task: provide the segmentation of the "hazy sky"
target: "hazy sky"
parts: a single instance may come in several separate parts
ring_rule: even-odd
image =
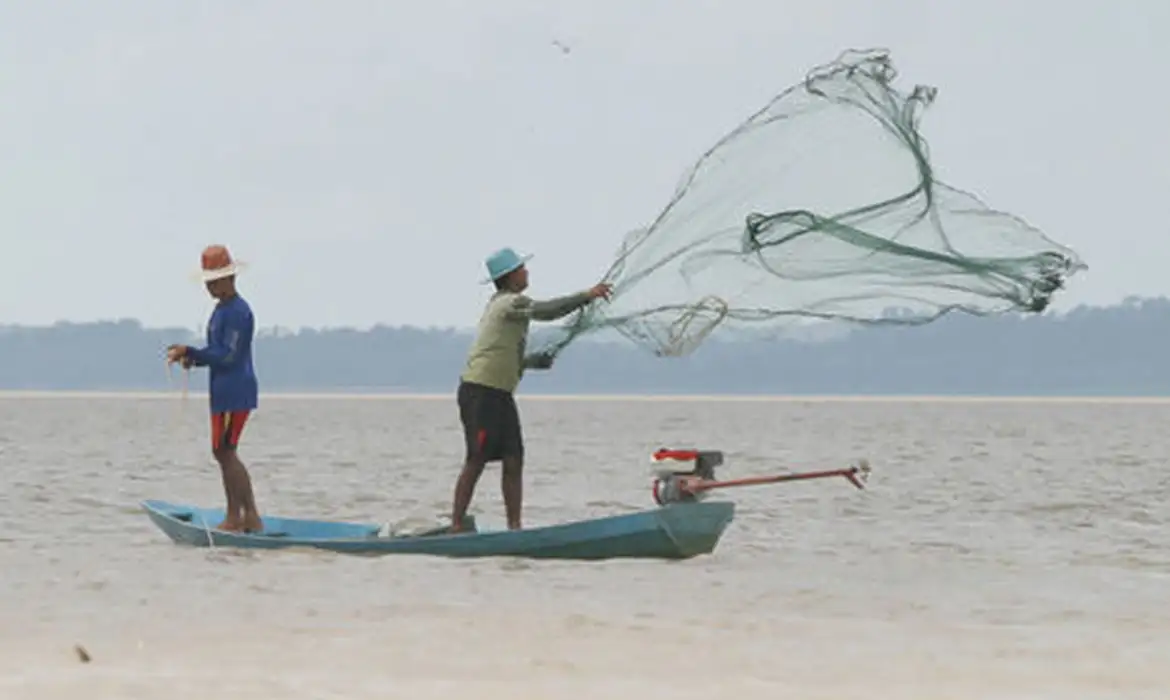
[[[912,0],[709,0],[478,1],[292,0],[203,2],[2,0],[0,12],[0,224],[6,272],[0,285],[0,324],[125,317],[193,327],[204,321],[211,302],[189,277],[205,244],[223,241],[252,266],[241,287],[264,325],[474,324],[488,289],[480,285],[483,255],[504,244],[532,251],[533,294],[550,295],[588,286],[606,269],[624,233],[651,220],[666,203],[684,169],[705,149],[778,92],[848,48],[889,47],[905,88],[923,82],[940,88],[923,124],[940,177],[1026,219],[1083,256],[1091,269],[1076,277],[1060,304],[1111,303],[1129,294],[1169,294],[1166,201],[1170,193],[1170,101],[1166,96],[1170,3],[1158,0],[1104,2]]]

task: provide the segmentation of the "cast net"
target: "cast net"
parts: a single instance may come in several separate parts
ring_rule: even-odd
[[[763,327],[797,319],[824,319],[869,324],[925,324],[955,309],[977,315],[1043,311],[1068,278],[1085,267],[1077,255],[1016,216],[991,209],[973,195],[937,181],[919,125],[920,115],[935,99],[936,88],[918,85],[905,94],[893,86],[896,73],[886,50],[847,51],[833,63],[813,69],[802,83],[787,89],[703,155],[684,178],[669,203],[650,226],[628,235],[604,279],[614,286],[611,301],[592,303],[553,332],[542,349],[555,355],[581,335],[609,328],[662,356],[689,354],[718,326]]]

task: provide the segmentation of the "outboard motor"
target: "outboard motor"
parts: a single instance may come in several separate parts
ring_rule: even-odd
[[[723,452],[710,450],[676,450],[663,448],[652,454],[652,461],[658,463],[666,460],[694,462],[694,467],[690,471],[672,470],[656,470],[652,491],[655,502],[662,506],[674,503],[691,503],[702,500],[706,493],[714,489],[783,483],[835,477],[844,478],[859,489],[864,489],[870,470],[869,461],[862,459],[852,467],[759,476],[753,476],[721,481],[715,477],[715,467],[723,464]]]
[[[661,506],[669,503],[692,502],[700,500],[705,496],[705,492],[693,492],[683,488],[683,482],[687,480],[716,481],[715,467],[723,465],[724,456],[722,451],[712,450],[677,449],[661,448],[652,455],[652,462],[657,463],[669,460],[694,463],[693,469],[687,470],[656,470],[652,488],[653,499]]]

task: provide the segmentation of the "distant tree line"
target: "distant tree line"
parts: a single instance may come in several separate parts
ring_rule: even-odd
[[[568,348],[551,371],[527,374],[521,390],[528,393],[627,393],[1077,395],[1170,395],[1170,375],[1164,358],[1170,345],[1170,299],[1132,299],[1113,307],[1080,307],[1063,314],[978,318],[957,314],[920,327],[862,327],[826,340],[736,339],[717,333],[688,358],[658,358],[631,343],[582,340]],[[360,391],[453,392],[472,336],[467,330],[377,326],[369,330],[338,329],[261,332],[256,339],[256,360],[263,391]],[[134,319],[91,323],[59,323],[46,327],[0,326],[0,390],[158,390],[168,388],[162,348],[184,339],[199,342],[189,328],[145,328]],[[194,387],[206,386],[202,372],[192,377]]]

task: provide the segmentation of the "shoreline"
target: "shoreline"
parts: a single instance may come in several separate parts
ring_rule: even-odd
[[[1170,404],[1170,396],[1067,396],[917,395],[835,395],[676,394],[563,394],[517,393],[517,401],[582,402],[622,402],[803,403],[969,403],[1152,404]],[[0,390],[0,400],[59,399],[132,400],[207,400],[206,391],[190,391],[185,394],[179,389],[168,391],[100,390]],[[454,401],[454,392],[323,392],[267,392],[261,394],[261,401]]]

